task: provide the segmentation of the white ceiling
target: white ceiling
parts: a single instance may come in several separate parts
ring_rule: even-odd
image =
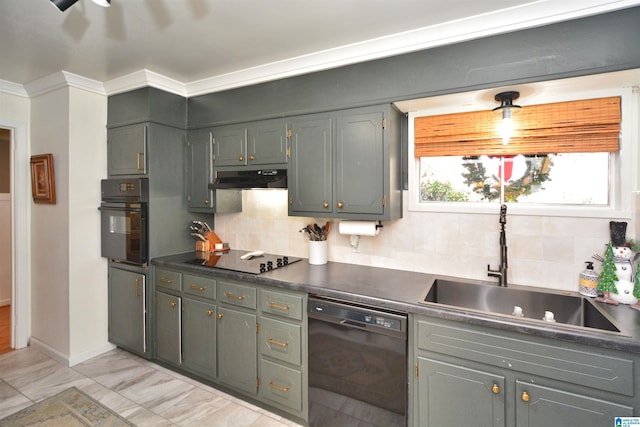
[[[61,70],[106,84],[115,82],[142,71],[159,75],[176,85],[181,85],[185,95],[194,95],[431,47],[497,33],[616,10],[640,4],[640,0],[284,0],[112,0],[111,8],[101,8],[89,0],[80,0],[64,12],[60,12],[46,0],[0,0],[0,80],[26,86]]]

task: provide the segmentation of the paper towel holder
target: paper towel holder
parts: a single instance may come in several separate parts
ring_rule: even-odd
[[[350,244],[352,248],[353,252],[357,250],[359,246],[359,243],[360,235],[355,234],[351,234],[350,237]],[[378,222],[375,226],[375,230],[379,230],[384,227],[380,219]]]

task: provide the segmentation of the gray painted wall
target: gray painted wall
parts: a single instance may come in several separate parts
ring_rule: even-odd
[[[615,12],[416,52],[221,92],[194,97],[188,100],[188,127],[192,128],[368,105],[516,84],[630,69],[640,67],[640,6]]]

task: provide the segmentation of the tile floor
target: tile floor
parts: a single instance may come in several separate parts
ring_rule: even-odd
[[[0,355],[0,419],[72,386],[76,387],[138,426],[159,426],[272,427],[291,427],[300,425],[252,405],[119,349],[114,350],[70,368],[64,366],[34,348],[29,347]]]

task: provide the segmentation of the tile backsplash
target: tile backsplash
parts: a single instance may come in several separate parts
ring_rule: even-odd
[[[486,277],[487,264],[496,269],[499,262],[499,232],[498,215],[410,212],[405,209],[402,219],[384,222],[379,235],[374,237],[361,237],[357,251],[351,247],[349,235],[338,234],[338,220],[332,220],[332,230],[328,239],[328,260],[333,261],[493,281],[497,279]],[[609,241],[608,219],[511,215],[506,226],[509,265],[508,278],[509,283],[564,290],[577,291],[578,276],[592,256],[604,253],[604,244]],[[294,256],[308,257],[308,243],[300,229],[310,223],[325,224],[326,218],[288,217],[287,212],[287,190],[252,190],[243,192],[243,213],[219,214],[215,217],[215,232],[234,249],[263,251]],[[640,193],[634,193],[634,219],[640,211]],[[638,238],[634,221],[629,221],[627,236]],[[598,272],[600,265],[596,262],[595,267]]]

